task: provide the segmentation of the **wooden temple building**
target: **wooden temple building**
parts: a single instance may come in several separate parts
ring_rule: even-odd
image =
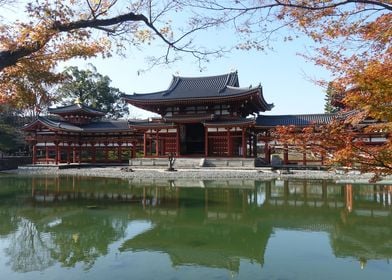
[[[78,102],[72,105],[52,109],[48,109],[49,113],[55,116],[47,117],[39,117],[34,121],[23,128],[23,130],[26,134],[26,139],[32,147],[32,160],[33,164],[40,163],[50,163],[54,164],[65,163],[78,163],[87,162],[96,163],[100,162],[107,163],[114,162],[118,163],[128,160],[129,157],[134,157],[136,152],[136,143],[140,141],[140,136],[129,129],[128,121],[124,120],[102,120],[105,113],[89,107]]]
[[[239,87],[238,72],[232,72],[224,75],[192,78],[174,76],[167,90],[145,94],[136,94],[123,96],[127,102],[137,107],[159,114],[161,118],[145,122],[130,123],[130,128],[142,132],[144,136],[143,152],[146,157],[152,156],[156,157],[164,156],[168,153],[173,153],[179,156],[222,157],[251,157],[256,155],[257,136],[254,132],[255,118],[249,118],[248,116],[271,110],[273,106],[264,99],[261,86],[253,87]]]
[[[289,155],[289,149],[274,140],[272,133],[277,126],[293,125],[300,128],[312,125],[327,124],[343,114],[270,115],[261,114],[272,109],[273,105],[264,99],[261,86],[240,87],[238,73],[232,71],[228,74],[202,77],[187,77],[173,76],[168,89],[152,93],[124,95],[124,100],[130,104],[160,115],[160,117],[146,120],[107,120],[103,118],[105,113],[79,103],[62,107],[48,109],[51,116],[39,117],[33,122],[22,129],[26,132],[26,139],[32,145],[33,163],[78,163],[85,162],[96,163],[121,162],[137,156],[167,158],[168,154],[176,157],[215,158],[224,157],[261,158],[264,164],[275,164],[273,154],[278,155],[281,164],[322,164],[324,159],[305,152],[299,155]],[[385,136],[376,136],[371,141],[376,144],[385,141]]]

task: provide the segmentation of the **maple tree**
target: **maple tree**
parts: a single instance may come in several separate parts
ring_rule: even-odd
[[[157,55],[154,63],[168,62],[172,59],[171,52],[184,52],[193,55],[196,59],[202,60],[218,51],[210,51],[194,46],[189,36],[194,32],[207,28],[212,23],[190,22],[187,29],[184,25],[177,34],[172,30],[169,13],[178,12],[183,6],[175,1],[132,1],[126,5],[124,2],[115,0],[72,0],[62,1],[39,0],[34,2],[27,2],[26,10],[28,22],[17,21],[10,24],[0,24],[0,103],[8,103],[18,107],[29,106],[29,100],[48,100],[47,89],[61,81],[63,77],[55,71],[59,62],[68,60],[72,58],[86,58],[93,57],[99,54],[105,57],[110,56],[114,50],[121,54],[127,45],[139,47],[143,43],[147,44],[158,38],[165,44],[164,51],[161,56]]]
[[[334,81],[317,81],[324,86],[329,85],[333,87],[332,101],[344,111],[351,111],[350,115],[343,120],[338,118],[332,124],[324,126],[310,126],[305,128],[281,127],[276,130],[277,139],[303,152],[307,149],[319,154],[328,154],[329,163],[362,168],[362,171],[371,171],[377,174],[392,174],[392,148],[391,144],[392,114],[392,4],[390,0],[383,1],[363,0],[279,0],[233,1],[188,1],[194,8],[212,11],[215,19],[219,18],[223,24],[233,26],[242,39],[237,48],[246,50],[253,49],[263,50],[269,46],[283,28],[290,31],[285,33],[284,40],[293,40],[304,33],[316,43],[310,53],[301,55],[328,70],[333,74]],[[385,141],[369,145],[368,134],[381,137]],[[368,123],[369,119],[377,120],[377,123]]]
[[[375,147],[363,145],[361,149],[353,147],[351,143],[342,140],[342,144],[346,143],[346,148],[334,154],[335,158],[343,164],[349,164],[344,160],[355,159],[352,150],[357,157],[370,153],[387,159],[391,155],[382,151],[390,151],[392,88],[391,82],[392,32],[392,4],[390,0],[256,0],[235,1],[229,0],[133,1],[126,7],[121,1],[111,0],[77,0],[59,1],[39,0],[27,5],[28,22],[17,22],[10,25],[0,24],[0,103],[5,102],[23,107],[29,99],[33,103],[42,100],[48,101],[56,96],[48,96],[48,88],[65,78],[54,71],[59,62],[75,57],[87,58],[98,55],[110,56],[114,50],[121,51],[126,47],[125,42],[137,47],[144,43],[150,44],[156,37],[165,44],[163,55],[156,58],[155,63],[168,62],[177,59],[170,56],[175,51],[181,51],[193,55],[198,61],[207,59],[208,55],[221,53],[222,49],[210,50],[196,46],[190,36],[195,32],[213,27],[229,27],[238,37],[239,41],[235,48],[246,50],[253,49],[262,50],[267,49],[284,28],[289,31],[284,32],[284,40],[293,40],[305,34],[314,41],[315,47],[307,54],[302,55],[327,69],[333,74],[334,89],[338,92],[341,103],[346,110],[354,110],[359,113],[339,125],[344,128],[349,120],[353,126],[368,118],[379,120],[381,124],[365,126],[362,131],[378,133],[381,131],[386,138],[386,142]],[[173,32],[173,12],[185,11],[184,21],[188,19],[188,29],[179,28],[180,33]],[[368,166],[388,170],[380,160],[372,162],[368,160]],[[328,135],[338,140],[340,131],[330,125]],[[367,168],[365,162],[358,158],[358,162],[363,162],[363,168]],[[320,81],[321,85],[327,86],[328,82]],[[124,12],[116,13],[115,7]]]

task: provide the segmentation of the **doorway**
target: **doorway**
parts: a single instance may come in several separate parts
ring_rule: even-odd
[[[194,123],[196,124],[186,124],[185,127],[184,132],[185,132],[181,140],[181,154],[184,155],[204,155],[205,143],[204,127],[203,124],[199,123]]]

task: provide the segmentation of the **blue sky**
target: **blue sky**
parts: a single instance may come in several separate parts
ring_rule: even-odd
[[[289,43],[285,42],[275,46],[273,51],[262,52],[252,51],[234,51],[221,58],[212,60],[204,65],[206,69],[201,72],[195,62],[186,57],[181,61],[171,65],[157,67],[138,75],[138,70],[147,67],[143,56],[152,54],[147,51],[142,52],[134,51],[125,58],[114,57],[107,59],[93,59],[85,61],[78,61],[77,65],[82,68],[88,63],[94,64],[100,73],[110,77],[113,85],[128,94],[136,93],[147,93],[166,89],[171,81],[173,73],[182,76],[195,76],[214,75],[226,73],[236,69],[239,75],[240,85],[245,87],[251,85],[255,86],[261,83],[265,99],[270,103],[274,103],[275,107],[265,114],[288,114],[323,113],[324,106],[325,90],[313,82],[314,79],[328,79],[329,75],[325,70],[312,64],[296,54],[305,50],[304,39]],[[131,117],[143,117],[150,114],[133,108],[130,113]]]
[[[217,75],[227,73],[233,70],[238,71],[241,86],[257,85],[261,82],[265,99],[270,103],[274,103],[275,107],[265,114],[289,114],[322,113],[324,106],[325,90],[310,80],[319,79],[330,80],[329,74],[321,68],[315,66],[296,53],[302,53],[311,47],[312,42],[306,38],[299,38],[292,42],[276,41],[272,43],[274,50],[260,51],[243,51],[235,50],[218,59],[211,58],[210,62],[203,65],[205,69],[201,73],[197,63],[188,56],[184,56],[183,60],[170,65],[158,66],[146,72],[139,74],[139,70],[147,68],[145,58],[165,49],[158,47],[159,39],[153,41],[151,46],[145,46],[140,50],[130,46],[127,50],[126,57],[115,56],[105,59],[97,58],[85,60],[75,60],[67,62],[66,65],[75,65],[81,68],[85,68],[89,62],[95,65],[100,73],[109,76],[112,81],[112,86],[116,87],[127,94],[159,91],[167,88],[174,74],[184,76]],[[228,29],[213,29],[201,32],[196,38],[198,44],[211,47],[218,46],[231,46],[241,41],[233,35],[232,30]],[[130,117],[148,117],[152,114],[131,107]],[[23,19],[23,14],[19,9],[15,14],[9,13],[7,17]],[[181,22],[181,16],[174,14],[174,21]],[[287,30],[277,36],[291,35]]]

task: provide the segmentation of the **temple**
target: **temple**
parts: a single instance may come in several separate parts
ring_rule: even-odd
[[[49,116],[40,117],[22,129],[26,132],[26,139],[32,147],[33,163],[116,163],[125,162],[133,157],[156,158],[165,158],[169,156],[195,158],[227,158],[233,160],[237,158],[256,158],[266,165],[324,165],[324,155],[306,151],[296,152],[293,148],[278,142],[274,134],[277,126],[295,126],[300,134],[302,128],[313,125],[322,125],[330,123],[338,118],[345,119],[351,112],[328,114],[272,115],[262,114],[273,109],[273,104],[267,102],[264,98],[261,85],[254,87],[240,87],[238,73],[232,71],[228,74],[202,77],[186,77],[174,76],[167,89],[152,93],[124,95],[124,100],[130,104],[160,115],[160,117],[146,120],[104,120],[105,113],[77,102],[71,105],[57,108],[49,108]],[[368,135],[359,130],[358,136],[361,140],[373,145],[385,143],[386,135]]]
[[[131,128],[144,133],[144,157],[153,156],[157,157],[172,153],[181,156],[219,157],[254,156],[256,152],[255,148],[257,140],[252,129],[256,123],[254,118],[248,118],[248,116],[271,110],[273,106],[264,99],[261,86],[253,87],[239,87],[238,72],[232,72],[228,74],[214,76],[191,78],[174,76],[167,90],[145,94],[136,94],[123,96],[127,102],[137,107],[159,114],[161,118],[142,123],[130,123]]]
[[[128,128],[128,121],[122,120],[102,120],[105,113],[89,107],[76,101],[76,103],[68,106],[53,108],[49,108],[48,112],[53,116],[45,117],[40,116],[34,121],[23,128],[23,130],[26,134],[26,140],[32,147],[32,163],[52,163],[56,164],[63,163],[78,163],[87,162],[96,163],[100,162],[107,163],[120,163],[135,155],[136,149],[136,143],[141,141],[136,134]]]

